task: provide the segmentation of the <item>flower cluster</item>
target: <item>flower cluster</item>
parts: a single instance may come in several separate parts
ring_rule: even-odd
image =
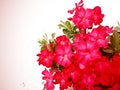
[[[42,79],[46,81],[44,86],[46,90],[54,90],[56,84],[60,84],[59,85],[60,90],[64,90],[69,88],[67,87],[72,87],[73,90],[120,90],[120,41],[119,26],[114,29],[112,28],[114,27],[104,26],[101,24],[103,20],[104,14],[102,14],[101,7],[97,6],[92,9],[88,8],[84,8],[84,5],[82,0],[81,1],[75,4],[75,8],[72,9],[67,12],[73,15],[73,16],[67,19],[69,20],[63,23],[62,20],[60,25],[59,23],[59,27],[62,28],[64,34],[57,37],[55,37],[53,33],[52,35],[52,39],[48,39],[46,34],[43,39],[39,41],[41,48],[40,53],[37,54],[38,58],[38,62],[40,66],[41,65],[45,66],[45,70],[41,73],[44,75]]]

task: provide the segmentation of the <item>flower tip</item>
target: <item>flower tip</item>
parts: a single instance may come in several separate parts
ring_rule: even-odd
[[[72,17],[68,18],[67,19],[71,21],[72,21]]]
[[[68,10],[68,13],[73,14],[74,10],[73,8],[72,10]]]

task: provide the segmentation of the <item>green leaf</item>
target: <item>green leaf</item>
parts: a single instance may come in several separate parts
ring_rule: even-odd
[[[46,47],[48,44],[48,38],[46,32],[43,36],[43,39],[42,40],[38,40],[38,42],[40,45],[41,50],[43,50],[45,45]]]
[[[67,27],[69,30],[72,29],[71,25],[69,21],[66,21],[65,23]]]
[[[64,34],[68,34],[69,31],[67,29],[63,29],[63,32]]]
[[[115,51],[119,51],[120,49],[120,42],[119,35],[117,31],[115,31],[111,37],[110,39],[112,47],[113,47]]]
[[[61,28],[65,28],[66,27],[62,24],[58,24],[58,26],[61,30]]]
[[[58,25],[59,28],[62,29],[60,28],[71,30],[72,28],[71,23],[68,21],[65,22],[61,21],[61,24]]]
[[[113,28],[116,30],[119,34],[120,32],[120,26],[117,26]]]
[[[74,24],[73,24],[68,21],[63,22],[63,21],[60,22],[62,23],[58,25],[60,29],[62,28],[64,34],[70,39],[74,39],[76,33],[77,34],[81,32]]]
[[[55,38],[56,33],[52,33],[51,37],[52,35],[52,38]]]

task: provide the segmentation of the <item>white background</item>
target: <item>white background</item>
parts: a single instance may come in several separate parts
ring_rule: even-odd
[[[41,77],[41,72],[43,68],[44,67],[38,66],[37,59],[39,58],[35,55],[40,52],[39,51],[39,45],[37,41],[42,38],[42,37],[46,32],[49,36],[52,32],[57,32],[57,35],[61,34],[61,30],[56,26],[59,24],[60,20],[65,20],[70,16],[67,12],[68,10],[73,8],[74,7],[74,3],[80,1],[78,0],[0,0],[0,90],[42,90],[43,87]],[[103,20],[103,25],[108,25],[113,26],[117,25],[117,21],[120,21],[120,10],[119,0],[84,0],[85,6],[91,8],[92,8],[97,5],[101,6],[102,10],[105,15],[104,22]]]

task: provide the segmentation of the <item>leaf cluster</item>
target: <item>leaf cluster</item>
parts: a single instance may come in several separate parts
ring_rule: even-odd
[[[81,30],[80,30],[73,24],[68,21],[63,22],[63,21],[60,22],[62,23],[58,25],[59,28],[63,30],[63,32],[68,38],[73,39],[75,38],[75,34],[77,34],[81,32]]]
[[[52,33],[51,35],[51,39],[48,39],[48,37],[46,33],[43,35],[43,39],[42,40],[38,40],[38,42],[40,45],[40,49],[43,50],[46,48],[49,50],[50,50],[50,43],[54,44],[53,45],[53,49],[55,46],[55,33]]]

